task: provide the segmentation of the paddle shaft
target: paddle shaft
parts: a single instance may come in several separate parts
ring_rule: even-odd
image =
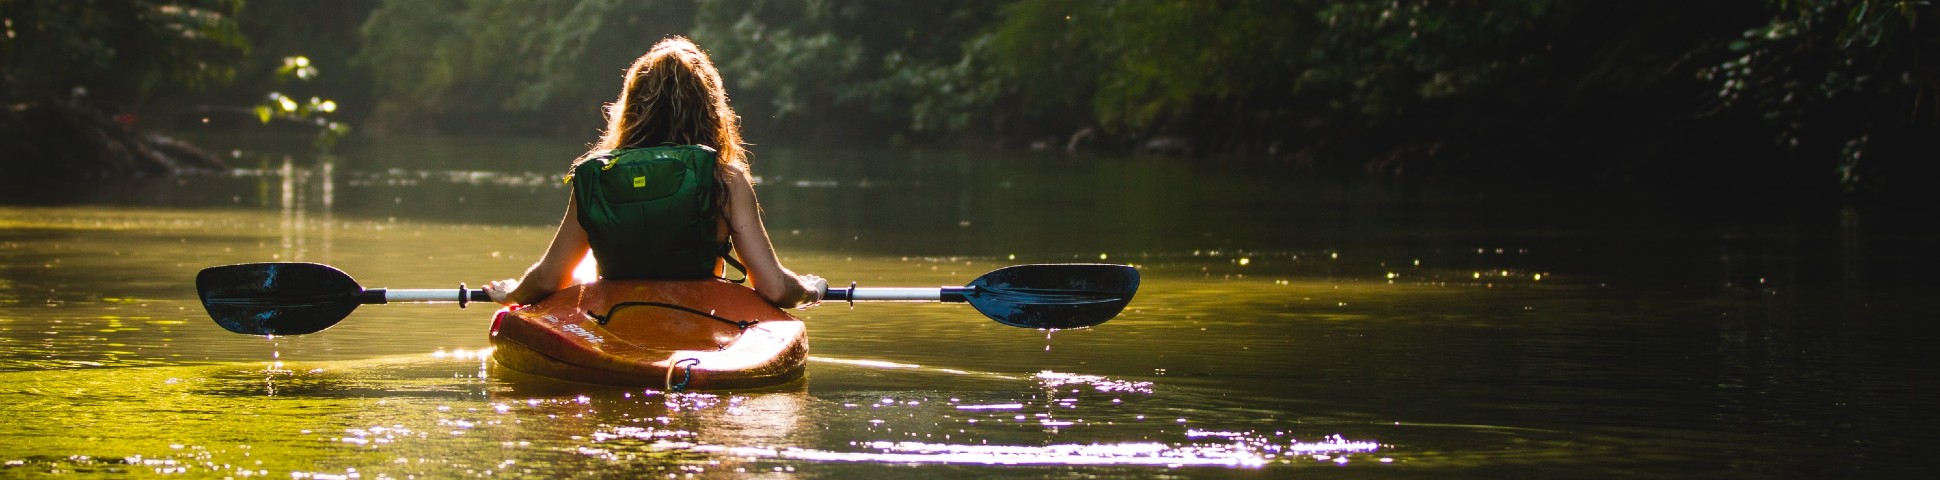
[[[823,295],[823,301],[854,301],[952,302],[959,303],[966,302],[969,295],[975,291],[977,287],[888,288],[859,288],[852,284],[846,288],[829,288]]]
[[[466,289],[462,287],[455,289],[403,289],[365,288],[360,297],[361,303],[372,304],[395,303],[431,303],[454,302],[462,304],[472,302],[491,302],[489,295],[482,289]]]
[[[886,287],[860,288],[852,286],[845,288],[830,288],[823,296],[824,301],[939,302],[965,302],[968,295],[975,291],[975,287],[896,288]],[[372,304],[397,303],[440,303],[453,302],[462,303],[491,301],[484,289],[403,289],[365,288],[360,297],[361,303]]]
[[[846,288],[829,287],[823,294],[822,301],[917,302],[966,303],[978,290],[978,286],[906,287],[858,287],[853,282]],[[483,289],[467,289],[461,283],[457,290],[445,289],[401,289],[365,288],[360,296],[360,303],[370,304],[395,303],[434,303],[457,302],[462,306],[468,302],[481,301],[489,302],[490,298]]]

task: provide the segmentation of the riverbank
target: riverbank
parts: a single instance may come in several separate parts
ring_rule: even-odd
[[[134,127],[136,119],[131,115],[113,115],[88,107],[70,103],[39,101],[10,105],[0,115],[0,152],[7,152],[0,164],[11,176],[36,181],[56,181],[74,179],[167,175],[225,169],[225,163],[215,155],[187,142]]]

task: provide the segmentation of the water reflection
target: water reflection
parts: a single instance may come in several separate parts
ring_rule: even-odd
[[[1180,467],[1187,466],[1260,467],[1270,460],[1242,442],[1233,444],[1175,445],[1159,443],[1092,444],[1062,444],[1039,446],[971,445],[908,442],[865,442],[858,445],[865,452],[839,452],[804,449],[739,448],[713,447],[700,450],[739,456],[837,462],[863,462],[897,464],[1048,465],[1079,466],[1151,466]],[[1325,443],[1296,444],[1284,450],[1296,450],[1343,464],[1348,461],[1348,453],[1373,451],[1377,448],[1373,443],[1329,440]],[[1260,450],[1281,451],[1277,445]]]
[[[1013,476],[1173,477],[1300,474],[1299,468],[1355,468],[1354,475],[1507,477],[1916,476],[1935,397],[1907,379],[1932,378],[1939,363],[1927,343],[1932,300],[1894,289],[1932,280],[1925,237],[1844,209],[1788,217],[1707,219],[1702,209],[1546,195],[1486,195],[1321,179],[1251,166],[1136,159],[997,158],[945,152],[913,163],[892,152],[764,151],[760,168],[771,230],[791,267],[875,285],[953,285],[1000,265],[1054,260],[1137,263],[1149,285],[1118,319],[1094,329],[1043,332],[996,326],[966,307],[936,305],[825,306],[807,311],[815,352],[807,383],[786,391],[679,394],[542,381],[493,368],[484,353],[489,312],[430,306],[368,306],[323,334],[268,339],[231,335],[209,324],[186,283],[201,266],[273,259],[328,261],[370,286],[440,287],[505,277],[532,263],[560,216],[564,160],[483,165],[500,145],[457,153],[405,144],[328,159],[271,157],[257,170],[97,192],[105,206],[0,207],[0,432],[8,433],[0,476],[61,472],[315,477],[604,476]]]

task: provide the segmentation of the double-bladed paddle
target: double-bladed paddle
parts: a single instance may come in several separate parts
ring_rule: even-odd
[[[363,288],[347,274],[331,266],[313,263],[251,263],[204,268],[196,278],[197,291],[206,310],[219,325],[232,332],[256,335],[297,335],[317,332],[335,325],[360,305],[411,302],[458,302],[461,307],[470,302],[490,301],[483,289],[414,289]],[[1091,327],[1113,318],[1130,302],[1138,287],[1140,274],[1130,266],[1102,264],[1037,264],[1006,267],[988,273],[961,287],[901,288],[831,288],[824,294],[824,301],[933,301],[967,303],[996,322],[1023,328],[1064,329]]]

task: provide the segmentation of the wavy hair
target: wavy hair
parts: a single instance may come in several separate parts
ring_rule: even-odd
[[[683,37],[675,36],[661,40],[627,69],[619,99],[605,106],[607,125],[598,141],[581,161],[613,149],[654,146],[667,143],[705,145],[716,149],[719,163],[747,165],[747,153],[742,142],[739,117],[729,105],[724,84],[710,57],[691,41]]]

